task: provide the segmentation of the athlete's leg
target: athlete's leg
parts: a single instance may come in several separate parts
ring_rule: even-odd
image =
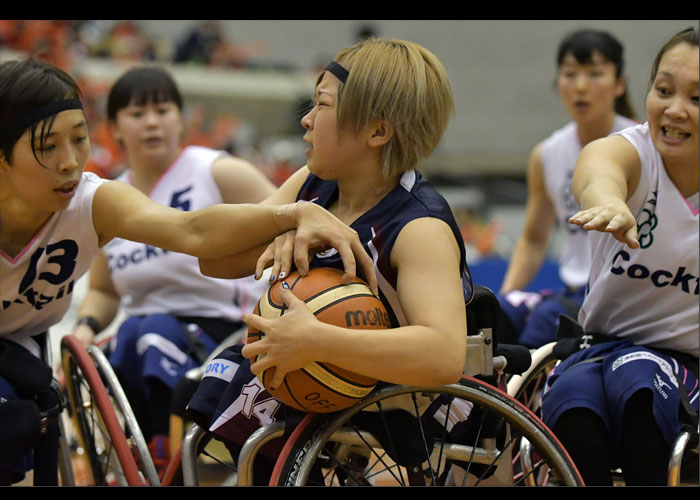
[[[593,486],[607,486],[612,485],[608,431],[602,419],[594,412],[585,408],[574,408],[563,413],[556,422],[553,430],[573,460],[582,476],[586,485]]]
[[[630,486],[651,485],[667,485],[668,467],[671,446],[667,443],[657,424],[652,412],[652,393],[648,390],[639,390],[628,401],[625,407],[622,425],[621,458],[621,466],[626,485]]]

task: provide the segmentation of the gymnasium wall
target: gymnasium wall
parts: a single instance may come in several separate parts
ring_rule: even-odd
[[[698,20],[375,20],[312,20],[244,21],[220,20],[220,24],[227,37],[238,44],[264,40],[267,49],[259,62],[292,66],[301,70],[309,70],[330,59],[339,50],[352,42],[359,27],[370,24],[379,35],[407,39],[426,46],[442,60],[450,76],[456,98],[457,114],[446,135],[440,148],[424,168],[458,175],[473,173],[522,173],[527,156],[531,147],[568,119],[553,86],[555,71],[555,52],[560,39],[570,31],[586,26],[608,30],[617,36],[626,48],[627,70],[631,98],[640,117],[644,117],[644,100],[652,61],[660,46],[674,33],[693,24],[698,25]],[[180,35],[195,25],[196,21],[149,20],[140,22],[154,37],[166,40]]]

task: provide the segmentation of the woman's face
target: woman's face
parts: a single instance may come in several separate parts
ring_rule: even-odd
[[[610,62],[598,51],[593,51],[590,62],[585,64],[579,63],[571,52],[566,54],[558,70],[557,83],[560,96],[567,111],[574,121],[583,124],[600,120],[611,116],[614,112],[615,100],[625,92],[625,83],[624,78],[618,79],[616,75],[616,66]]]
[[[148,102],[144,104],[131,104],[117,112],[115,120],[112,124],[112,130],[116,137],[123,144],[132,167],[142,163],[170,164],[178,153],[184,129],[184,124],[182,115],[177,105],[172,100],[160,103]]]
[[[698,103],[699,81],[698,47],[682,43],[670,49],[664,54],[659,64],[658,71],[646,99],[646,108],[650,132],[652,140],[667,166],[674,161],[691,161],[697,166],[699,153],[698,128],[698,118],[699,114]]]
[[[315,91],[314,98],[314,107],[302,118],[301,123],[306,130],[303,140],[311,146],[306,150],[308,168],[313,173],[326,180],[337,179],[339,174],[346,170],[343,166],[351,166],[359,151],[359,136],[350,130],[343,130],[339,132],[336,116],[337,110],[337,97],[339,82],[331,73],[325,72]]]
[[[33,210],[44,212],[55,212],[67,208],[75,193],[87,160],[90,154],[90,145],[86,120],[82,109],[64,111],[57,114],[44,145],[40,142],[41,124],[38,125],[34,141],[35,157],[30,138],[30,132],[26,131],[14,146],[12,152],[12,164],[7,163],[5,158],[0,157],[0,168],[3,178],[4,195],[8,194],[19,199]]]

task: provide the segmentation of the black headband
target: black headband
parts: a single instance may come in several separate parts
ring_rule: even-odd
[[[328,71],[338,78],[343,84],[345,84],[349,75],[349,71],[335,61],[330,61],[332,62],[328,63],[324,69]]]
[[[49,103],[34,109],[19,118],[11,129],[14,132],[24,131],[27,128],[45,118],[66,110],[77,109],[84,109],[80,99],[75,98],[73,99],[66,99]]]

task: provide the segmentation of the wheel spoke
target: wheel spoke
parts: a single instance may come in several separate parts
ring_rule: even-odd
[[[315,421],[295,436],[289,452],[277,465],[281,484],[308,484],[314,464],[325,469],[333,469],[334,474],[326,475],[326,480],[348,484],[385,484],[387,479],[401,485],[419,482],[435,485],[449,484],[476,485],[521,485],[548,481],[551,473],[565,485],[582,484],[580,477],[561,445],[539,419],[512,398],[483,382],[466,378],[464,384],[434,388],[418,388],[391,386],[380,389],[357,405],[322,421]],[[427,465],[404,470],[393,463],[404,459],[395,452],[405,447],[400,439],[419,439],[423,442],[413,452],[427,457]],[[536,449],[536,463],[532,470],[520,471],[511,460],[518,452],[518,444],[524,440]],[[398,403],[405,400],[406,404],[397,407],[415,413],[416,421],[409,415],[412,433],[401,434],[407,422],[402,415],[383,410],[382,401],[391,399],[386,408],[396,408]],[[375,417],[369,417],[376,407],[380,410],[375,422],[388,438],[370,435]],[[418,399],[432,401],[427,410],[420,410]],[[359,420],[353,417],[370,408]],[[366,421],[369,429],[362,428]]]

